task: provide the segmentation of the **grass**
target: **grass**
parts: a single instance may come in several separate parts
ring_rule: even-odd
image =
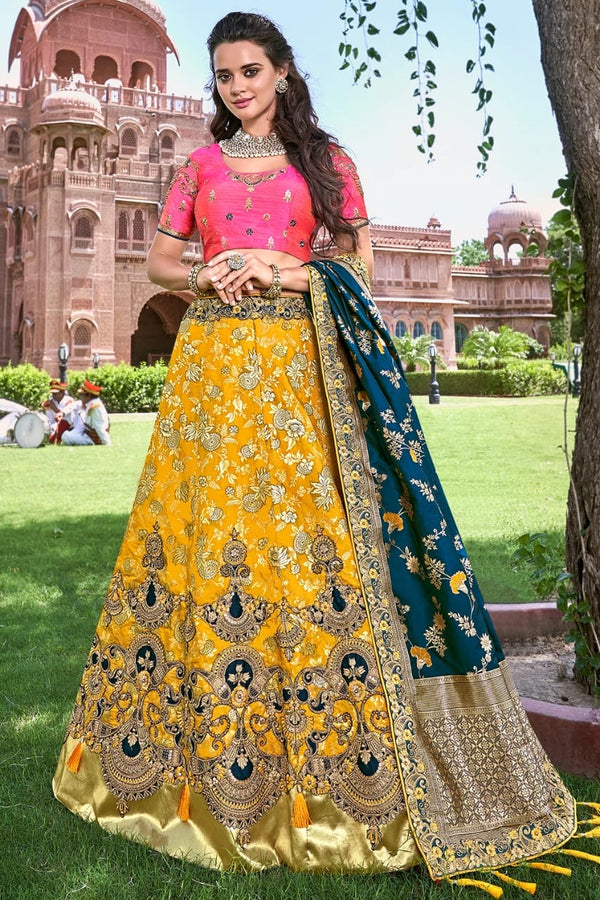
[[[486,895],[446,885],[434,885],[422,871],[374,877],[295,875],[283,870],[242,876],[211,871],[155,853],[82,822],[52,799],[50,782],[103,597],[122,536],[151,429],[151,417],[114,417],[112,448],[0,448],[0,802],[0,899],[8,900],[50,900],[83,897],[87,900],[275,900],[364,900],[445,900]],[[502,596],[523,597],[518,579],[511,585],[508,560],[513,539],[525,529],[561,530],[567,482],[559,450],[561,406],[557,399],[498,402],[443,398],[439,408],[418,400],[423,427],[475,565],[488,560],[497,567],[481,577],[483,584],[500,579]],[[575,872],[572,880],[519,867],[514,877],[539,881],[539,897],[566,900],[595,900],[598,896],[598,870],[591,863],[562,859]],[[570,778],[567,782],[579,799],[600,799],[597,783]],[[506,899],[526,896],[515,888],[505,886]],[[598,853],[596,840],[583,848]]]
[[[513,570],[511,559],[518,536],[528,532],[546,531],[559,536],[564,535],[568,476],[563,450],[563,399],[559,397],[504,399],[443,397],[440,406],[430,405],[425,397],[414,399],[433,458],[487,603],[505,603],[526,602],[538,599],[520,574]],[[572,402],[569,406],[569,439],[573,437],[576,407]]]

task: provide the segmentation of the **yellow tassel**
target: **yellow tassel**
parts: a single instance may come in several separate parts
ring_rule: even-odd
[[[585,806],[594,809],[599,812],[600,812],[600,803],[592,802],[577,801],[577,806]]]
[[[581,832],[574,835],[574,838],[595,838],[600,837],[600,827],[596,827],[586,832]],[[584,824],[583,822],[578,824]]]
[[[467,886],[479,888],[498,900],[503,896],[503,889],[500,887],[486,882],[468,878],[458,878],[452,879],[448,878],[447,881],[451,884],[455,884],[461,886]]]
[[[600,864],[600,856],[594,855],[584,852],[578,850],[568,849],[563,849],[556,852],[591,861]]]
[[[532,895],[534,895],[537,888],[537,884],[532,882],[526,882],[517,880],[499,871],[494,871],[494,875],[504,882],[515,886]]]
[[[578,820],[578,824],[580,825],[591,824],[596,825],[600,825],[600,817],[593,817],[593,818],[586,820]]]
[[[186,822],[190,819],[190,814],[189,804],[190,798],[190,791],[188,783],[186,782],[183,787],[181,793],[178,808],[178,816],[181,821]]]
[[[548,863],[536,862],[530,862],[523,864],[529,867],[557,874],[561,874],[570,877],[572,873],[572,869]]]
[[[77,774],[79,770],[82,756],[83,743],[79,741],[72,752],[67,762],[67,770],[75,774]]]
[[[312,823],[304,795],[302,791],[298,790],[294,799],[292,818],[292,826],[298,828],[305,828],[312,824]]]

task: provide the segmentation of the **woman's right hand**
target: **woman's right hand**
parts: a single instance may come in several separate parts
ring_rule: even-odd
[[[252,250],[246,250],[240,251],[230,250],[217,253],[200,272],[198,278],[199,288],[201,278],[206,281],[209,288],[213,287],[223,301],[229,305],[234,305],[241,301],[243,295],[258,290],[268,289],[273,280],[273,269]],[[237,255],[242,257],[244,261],[243,267],[239,269],[232,269],[227,262],[232,255]]]

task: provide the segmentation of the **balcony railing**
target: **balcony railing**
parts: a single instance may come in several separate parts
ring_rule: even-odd
[[[105,84],[79,82],[74,86],[91,94],[103,104],[111,104],[145,110],[147,109],[200,117],[204,116],[202,99],[178,96],[172,93],[162,93],[158,91],[125,87],[115,79]],[[46,77],[29,88],[6,86],[0,86],[0,104],[15,106],[23,106],[27,103],[40,102],[50,93],[73,86],[69,80],[55,77]]]

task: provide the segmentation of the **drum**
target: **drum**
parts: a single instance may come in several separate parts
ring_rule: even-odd
[[[37,448],[43,443],[49,432],[49,424],[45,415],[34,411],[27,411],[20,416],[15,423],[13,429],[14,441],[22,448]]]

